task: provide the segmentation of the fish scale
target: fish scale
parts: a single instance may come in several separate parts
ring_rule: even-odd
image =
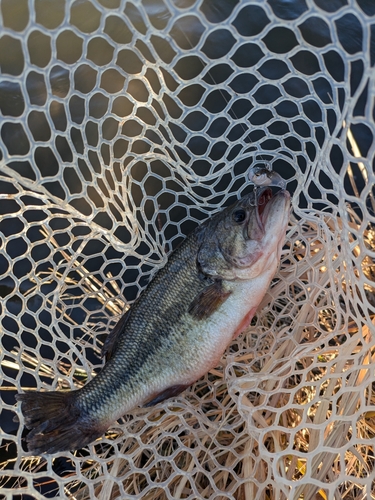
[[[107,361],[101,372],[81,389],[64,392],[32,392],[18,395],[26,426],[32,430],[27,437],[29,451],[33,453],[49,453],[80,448],[90,443],[103,434],[113,422],[138,405],[150,406],[178,394],[216,365],[232,338],[236,336],[249,324],[277,269],[289,215],[290,195],[283,189],[274,196],[269,188],[256,195],[252,193],[242,198],[232,206],[215,215],[193,231],[171,255],[165,267],[160,270],[129,311],[120,320],[104,344]]]

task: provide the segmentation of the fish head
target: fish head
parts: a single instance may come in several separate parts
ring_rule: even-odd
[[[281,190],[274,194],[270,188],[266,188],[257,193],[253,192],[211,218],[203,225],[200,237],[200,244],[197,256],[197,265],[201,272],[213,278],[230,280],[239,279],[253,279],[269,268],[274,268],[280,257],[290,213],[290,195],[288,191]]]

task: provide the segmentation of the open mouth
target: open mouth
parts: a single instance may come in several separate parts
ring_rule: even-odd
[[[273,193],[271,189],[269,188],[263,188],[259,193],[256,199],[256,203],[257,207],[256,213],[257,221],[259,226],[263,231],[264,227],[264,212],[266,207],[268,203],[273,197]]]
[[[256,199],[257,209],[258,216],[261,218],[267,204],[272,198],[273,197],[273,193],[271,189],[269,188],[264,188],[259,194]]]
[[[290,199],[290,193],[285,189],[278,189],[274,190],[269,187],[261,189],[257,194],[256,201],[256,219],[260,229],[264,232],[264,226],[266,222],[268,216],[271,210],[266,208],[270,205],[270,201],[275,199],[278,195],[282,195],[283,198]]]

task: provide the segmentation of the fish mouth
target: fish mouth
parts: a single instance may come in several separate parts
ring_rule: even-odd
[[[265,224],[267,220],[270,211],[267,206],[279,196],[287,197],[289,199],[290,195],[289,192],[284,189],[281,189],[274,193],[270,187],[266,187],[260,190],[256,198],[256,218],[258,225],[262,232],[266,231],[265,230]]]
[[[273,193],[271,189],[269,188],[265,188],[261,190],[256,199],[256,208],[257,220],[259,225],[263,230],[264,228],[264,214],[267,203],[273,198]]]

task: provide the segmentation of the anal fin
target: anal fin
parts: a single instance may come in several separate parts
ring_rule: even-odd
[[[187,385],[182,384],[178,385],[178,384],[169,387],[159,393],[155,394],[151,396],[152,399],[146,402],[143,406],[145,407],[149,407],[168,399],[178,395],[191,385],[192,384],[185,384]]]

